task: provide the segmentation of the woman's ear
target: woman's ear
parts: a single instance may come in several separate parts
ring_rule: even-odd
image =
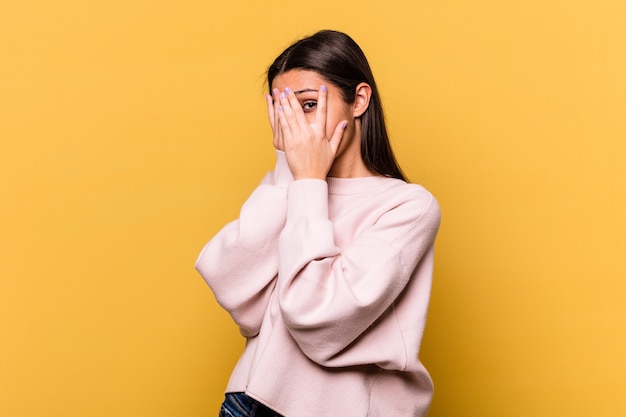
[[[370,85],[366,83],[359,83],[356,87],[355,101],[353,107],[353,117],[357,118],[361,116],[368,108],[372,92]]]

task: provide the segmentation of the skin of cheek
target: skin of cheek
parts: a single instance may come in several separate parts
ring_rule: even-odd
[[[351,114],[351,106],[340,99],[336,99],[341,102],[331,103],[329,100],[328,106],[326,132],[327,130],[327,137],[332,137],[339,123],[345,120],[349,123],[348,124],[343,134],[342,142],[354,135],[354,124],[355,120]]]
[[[334,97],[336,101],[332,104],[329,100],[328,107],[327,134],[330,138],[341,121],[346,120],[348,123],[343,133],[342,139],[337,154],[338,156],[353,143],[355,139],[356,129],[355,125],[356,121],[352,114],[352,105],[346,102],[340,97]]]

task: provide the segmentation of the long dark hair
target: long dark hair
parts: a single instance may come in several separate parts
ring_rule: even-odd
[[[295,69],[311,70],[319,74],[341,90],[344,101],[350,104],[354,103],[356,96],[356,88],[359,83],[365,82],[371,87],[372,92],[368,109],[361,116],[361,152],[364,163],[371,170],[381,175],[406,180],[393,154],[386,129],[384,115],[380,98],[374,78],[366,57],[361,49],[353,39],[341,32],[329,30],[322,30],[311,36],[302,39],[294,43],[281,53],[270,66],[267,73],[268,86],[270,90],[274,79],[279,74]]]

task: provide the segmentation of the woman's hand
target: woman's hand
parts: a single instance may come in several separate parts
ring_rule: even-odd
[[[315,119],[312,124],[307,120],[300,103],[294,93],[288,88],[274,100],[274,106],[267,105],[273,109],[273,118],[274,142],[278,149],[284,150],[290,168],[295,179],[314,178],[325,180],[328,173],[334,161],[337,151],[347,124],[346,120],[339,122],[329,139],[326,131],[327,117],[327,98],[328,92],[326,86],[322,85],[319,90]],[[275,107],[278,101],[280,106]]]

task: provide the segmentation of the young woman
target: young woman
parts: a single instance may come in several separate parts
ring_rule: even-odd
[[[421,186],[407,183],[393,156],[386,131],[379,93],[364,53],[348,35],[333,31],[322,31],[290,45],[269,68],[267,105],[278,162],[242,207],[239,219],[226,225],[203,249],[195,266],[212,289],[220,305],[228,311],[246,339],[246,347],[231,376],[220,416],[351,417],[413,417],[426,415],[433,392],[432,380],[418,358],[428,305],[433,267],[433,247],[440,220],[439,206],[431,194]]]

